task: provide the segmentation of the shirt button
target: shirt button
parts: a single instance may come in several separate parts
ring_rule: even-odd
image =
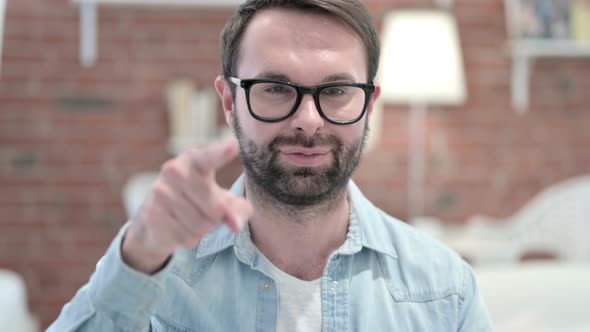
[[[272,284],[270,282],[266,282],[263,286],[264,289],[268,291],[268,290],[272,289]]]
[[[330,288],[332,291],[336,291],[338,289],[339,283],[336,281],[332,281],[334,282],[331,282]]]

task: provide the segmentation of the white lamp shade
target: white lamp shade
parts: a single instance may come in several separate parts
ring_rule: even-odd
[[[385,17],[383,29],[383,43],[379,76],[382,87],[381,99],[385,102],[456,105],[464,103],[466,98],[466,91],[462,56],[455,18],[447,12],[440,10],[402,10],[392,12]]]

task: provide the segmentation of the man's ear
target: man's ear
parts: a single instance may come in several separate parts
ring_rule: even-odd
[[[220,98],[223,110],[227,125],[231,128],[233,128],[233,123],[235,115],[234,113],[233,96],[231,91],[230,82],[220,75],[216,78],[215,83],[215,87],[218,94]]]
[[[373,95],[372,93],[371,99],[369,103],[367,111],[368,111],[368,115],[370,116],[377,101],[381,93],[381,89],[380,85],[375,85],[375,89]]]
[[[364,151],[366,153],[373,150],[378,143],[382,134],[383,128],[382,122],[383,112],[383,103],[379,99],[381,91],[380,86],[376,85],[375,90],[371,97],[368,107],[367,111],[368,121],[367,125],[368,125],[370,129],[368,137]]]

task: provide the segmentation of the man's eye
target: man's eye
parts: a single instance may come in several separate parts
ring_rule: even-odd
[[[275,94],[282,94],[292,92],[290,91],[292,90],[287,87],[280,85],[274,85],[276,86],[271,86],[266,88],[264,91],[268,93]]]
[[[331,96],[337,96],[346,94],[347,92],[344,88],[340,87],[330,87],[332,88],[327,88],[322,91],[323,94]]]

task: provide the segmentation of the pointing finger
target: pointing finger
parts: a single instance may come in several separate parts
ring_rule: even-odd
[[[232,139],[219,143],[215,143],[200,149],[194,149],[190,151],[190,157],[195,168],[202,172],[212,171],[218,169],[227,164],[238,155],[238,143],[236,139]]]
[[[227,208],[224,214],[223,218],[228,226],[233,232],[237,233],[243,228],[250,218],[253,212],[253,209],[249,201],[242,197],[238,197],[228,192],[225,198]]]

